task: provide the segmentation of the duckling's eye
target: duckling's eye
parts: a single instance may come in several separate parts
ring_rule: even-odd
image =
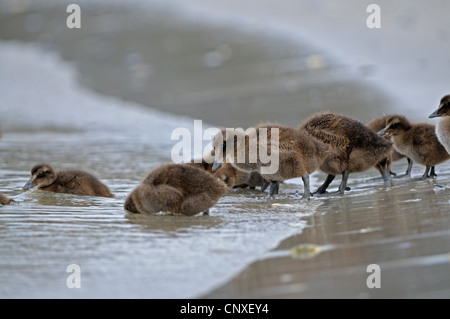
[[[39,172],[41,173],[38,173],[37,178],[41,178],[44,177],[45,174],[43,172]]]
[[[400,123],[394,123],[390,125],[389,128],[394,128],[394,129],[399,127]]]

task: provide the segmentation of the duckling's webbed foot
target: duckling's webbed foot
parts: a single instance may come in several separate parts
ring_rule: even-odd
[[[411,174],[412,170],[413,162],[411,159],[407,158],[408,162],[408,166],[406,171],[405,174],[399,175],[395,175],[394,174],[395,178],[400,178],[407,177],[411,178]],[[393,174],[392,171],[391,174]]]
[[[347,184],[348,178],[350,173],[348,169],[344,171],[343,174],[341,183],[339,187],[339,193],[344,194],[347,189]]]
[[[421,178],[418,179],[426,179],[437,175],[435,173],[434,171],[434,167],[432,166],[427,165],[424,173]],[[431,170],[431,174],[430,172]]]
[[[326,179],[325,182],[312,194],[324,194],[328,192],[326,191],[328,187],[334,179],[335,177],[335,175],[333,175],[329,174]]]
[[[312,195],[310,191],[310,183],[309,176],[308,174],[304,174],[306,175],[302,176],[302,180],[304,185],[304,192],[302,198],[303,199],[307,199],[309,200]]]
[[[209,215],[209,210],[208,210],[204,212],[203,211],[203,216],[209,216],[210,214]]]
[[[391,176],[390,172],[388,172],[387,168],[383,168],[382,171],[382,177],[384,181],[389,181],[391,180]]]
[[[428,166],[427,164],[425,171],[423,175],[420,179],[434,178],[438,176],[436,174],[435,171],[435,166]]]

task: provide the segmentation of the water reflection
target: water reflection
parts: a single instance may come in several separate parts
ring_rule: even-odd
[[[151,232],[172,233],[176,234],[182,232],[187,232],[191,230],[200,228],[205,229],[218,228],[226,223],[226,218],[219,216],[204,216],[200,215],[191,217],[192,216],[176,215],[164,215],[160,214],[156,215],[149,215],[126,213],[125,218],[132,224],[141,226],[142,230]]]

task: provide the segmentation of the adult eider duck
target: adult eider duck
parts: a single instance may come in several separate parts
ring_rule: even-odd
[[[426,166],[425,172],[422,177],[424,179],[430,177],[436,177],[435,170],[435,166],[444,162],[450,158],[450,156],[444,147],[439,141],[435,131],[435,126],[427,123],[411,123],[405,116],[399,115],[393,115],[388,118],[386,127],[378,133],[383,136],[392,136],[392,140],[397,151],[411,159],[411,161]]]
[[[175,214],[180,214],[191,216],[203,212],[207,212],[209,208],[216,204],[220,197],[227,193],[229,189],[225,183],[204,170],[190,165],[182,164],[163,164],[150,172],[144,180],[130,193],[125,202],[124,209],[132,213],[149,214],[154,214],[160,212],[169,212]]]
[[[342,174],[342,180],[338,190],[343,195],[347,187],[347,182],[350,173],[366,171],[377,164],[377,163],[388,155],[392,147],[392,143],[388,142],[385,138],[380,137],[361,122],[342,115],[330,112],[317,112],[304,122],[299,129],[305,131],[313,137],[324,143],[328,144],[332,147],[331,152],[320,167],[320,170],[328,174],[326,180],[319,188],[316,193],[320,194],[325,193],[329,185],[334,179],[336,175]]]
[[[272,196],[278,191],[279,182],[296,177],[301,177],[304,185],[304,189],[303,198],[309,199],[311,195],[309,175],[320,167],[325,156],[323,155],[329,150],[328,146],[315,140],[305,133],[292,128],[277,124],[267,123],[263,123],[255,127],[253,134],[249,134],[241,130],[225,130],[217,134],[213,141],[213,146],[215,150],[216,158],[213,169],[220,167],[221,163],[226,161],[235,167],[240,170],[259,173],[264,179],[271,182],[269,195]],[[261,154],[267,155],[271,158],[262,160]],[[278,139],[275,138],[277,133],[278,130]],[[222,158],[217,154],[223,154]],[[273,148],[275,152],[270,151]]]
[[[58,193],[62,193],[78,195],[106,197],[114,197],[107,186],[102,183],[94,176],[86,172],[78,170],[72,170],[54,171],[50,165],[44,164],[36,164],[31,171],[31,177],[23,187],[23,190],[27,190],[36,187],[40,190],[48,191]]]

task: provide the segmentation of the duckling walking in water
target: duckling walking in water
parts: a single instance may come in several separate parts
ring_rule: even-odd
[[[52,167],[46,164],[36,164],[31,171],[31,177],[25,185],[24,184],[23,190],[27,190],[36,187],[40,190],[50,191],[50,192],[71,194],[89,196],[110,197],[110,198],[115,196],[110,192],[109,188],[102,183],[94,176],[86,172],[77,170],[68,170],[55,172]]]
[[[379,132],[380,135],[385,136],[392,136],[393,143],[395,148],[399,153],[403,154],[412,160],[412,161],[426,166],[426,168],[422,178],[425,179],[429,177],[436,177],[435,170],[435,166],[448,160],[450,157],[443,145],[439,141],[435,131],[435,126],[425,123],[410,123],[405,116],[397,115],[391,115],[388,120],[385,128]]]
[[[160,212],[170,212],[176,214],[182,214],[191,216],[201,212],[207,212],[229,189],[225,183],[204,170],[185,164],[164,164],[150,172],[144,180],[130,193],[125,202],[124,209],[132,213],[153,214]]]
[[[12,203],[15,203],[15,201],[9,198],[5,195],[0,193],[0,205],[8,205]]]
[[[343,175],[339,190],[342,195],[346,191],[349,174],[355,172],[362,172],[368,170],[387,156],[392,148],[392,144],[379,136],[359,121],[350,118],[345,116],[329,112],[320,112],[313,115],[303,123],[299,129],[305,131],[312,136],[322,142],[333,146],[332,150],[319,169],[328,174],[326,181],[318,188],[317,193],[321,194],[325,193],[330,183],[334,180],[335,176],[341,174]],[[389,174],[385,171],[384,176],[388,179],[390,178]]]
[[[439,107],[436,111],[429,115],[429,118],[433,118],[440,117],[440,119],[436,127],[436,134],[439,141],[450,155],[450,95],[446,95],[441,99]]]
[[[266,180],[271,181],[270,192],[270,196],[277,192],[279,186],[279,182],[296,177],[301,177],[304,185],[304,189],[303,198],[308,199],[311,197],[309,175],[319,168],[329,148],[324,144],[314,140],[304,132],[300,132],[295,129],[276,124],[264,123],[255,127],[254,136],[251,136],[240,130],[234,130],[230,135],[225,131],[220,132],[214,139],[213,146],[215,150],[216,158],[213,169],[217,169],[223,161],[229,163],[239,170],[250,172],[257,172]],[[276,166],[273,171],[269,172],[267,168],[275,163],[264,163],[261,159],[261,149],[266,154],[270,154],[273,160],[277,161]],[[276,129],[278,133],[278,139],[272,138],[272,129]],[[223,154],[223,158],[218,158],[216,154]],[[262,135],[261,130],[267,132]],[[253,160],[249,160],[253,154]],[[256,146],[252,149],[252,145]],[[252,153],[256,152],[258,155]]]

